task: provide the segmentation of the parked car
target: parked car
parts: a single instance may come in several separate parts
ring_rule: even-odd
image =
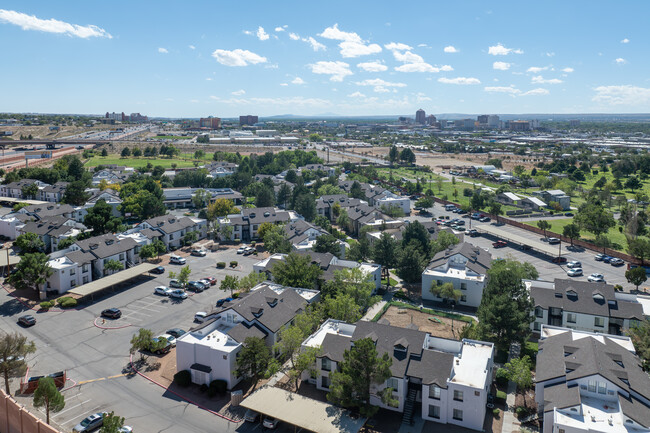
[[[255,253],[256,249],[251,247],[247,247],[245,252],[243,254],[244,256],[248,256],[254,253]]]
[[[170,295],[172,291],[171,289],[164,286],[159,286],[154,289],[154,294],[165,296],[170,296]]]
[[[570,217],[572,217],[575,215],[571,212],[567,212],[563,215]]]
[[[586,279],[590,282],[605,282],[604,276],[602,274],[594,273],[593,273]]]
[[[486,216],[481,218],[478,220],[481,222],[489,222],[492,220],[488,217]]]
[[[581,268],[581,263],[582,262],[573,260],[573,261],[568,262],[566,266],[569,268]]]
[[[150,350],[151,352],[159,355],[169,353],[172,347],[171,343],[167,340],[166,344],[164,347],[158,348],[154,350]],[[156,337],[152,338],[152,345],[154,345],[155,346],[158,342],[160,338],[159,337]]]
[[[194,321],[197,322],[202,323],[206,320],[207,316],[207,313],[205,312],[197,312],[194,317]]]
[[[473,229],[471,229],[470,231],[469,229],[468,235],[471,237],[476,237],[480,236],[480,234],[477,230]]]
[[[155,274],[164,274],[165,270],[166,269],[162,266],[157,266],[159,267],[154,268],[151,272]]]
[[[204,289],[208,289],[212,284],[211,284],[210,280],[206,279],[202,279],[198,281],[204,286]]]
[[[172,291],[170,295],[170,298],[181,299],[186,299],[188,298],[188,294],[182,289],[176,289]]]
[[[567,271],[567,276],[574,277],[581,276],[583,275],[583,271],[582,268],[572,268]]]
[[[182,265],[186,264],[186,259],[182,257],[174,255],[172,255],[171,257],[170,255],[170,259],[169,263],[172,264],[177,264]]]
[[[207,277],[204,279],[210,282],[208,283],[212,286],[214,286],[215,285],[217,281],[216,278],[212,277]]]
[[[236,253],[239,254],[243,254],[246,250],[248,247],[246,245],[242,245],[237,251]]]
[[[501,248],[507,246],[507,242],[502,240],[498,240],[500,241],[495,242],[492,244],[494,248]]]
[[[84,419],[78,424],[73,428],[73,432],[77,433],[80,432],[90,432],[95,430],[99,428],[103,425],[103,420],[104,414],[101,412],[99,412],[94,414],[90,415]]]
[[[548,239],[548,243],[552,245],[561,243],[561,240],[558,238],[553,237],[549,237]]]
[[[173,336],[169,334],[163,334],[156,337],[157,339],[164,338],[170,343],[172,348],[175,347],[176,347],[176,338]]]
[[[613,257],[606,255],[605,256],[603,259],[603,262],[609,264],[614,257]]]
[[[560,264],[565,263],[567,262],[567,258],[562,256],[558,256],[560,257],[554,257],[552,260],[553,263]]]
[[[185,334],[187,332],[182,329],[178,328],[173,328],[166,331],[166,334],[168,334],[176,338],[178,338]]]
[[[612,258],[609,263],[613,266],[621,266],[625,263],[622,259],[618,258]]]
[[[226,297],[228,298],[219,299],[216,304],[217,307],[221,307],[224,303],[229,302],[233,300],[234,299],[230,297]]]
[[[194,249],[190,252],[192,256],[205,257],[207,253],[204,250],[200,249]]]
[[[133,432],[133,428],[130,426],[122,426],[118,431],[118,433],[131,433]]]
[[[259,418],[260,414],[257,412],[251,409],[248,409],[245,414],[244,419],[245,421],[250,422],[256,422]]]
[[[108,308],[110,309],[106,309],[101,312],[101,316],[104,317],[112,319],[117,319],[121,317],[121,310],[120,310],[116,308]]]
[[[189,281],[187,285],[187,289],[193,291],[197,293],[203,292],[204,288],[203,284],[197,281]]]
[[[35,325],[36,323],[36,319],[31,315],[24,315],[20,317],[19,316],[18,323],[21,325],[25,327],[29,327]]]
[[[275,418],[269,417],[265,417],[264,421],[263,422],[263,427],[270,429],[275,429],[277,426],[279,422],[279,420]]]
[[[182,286],[181,282],[177,279],[171,279],[169,285],[171,287],[178,288],[182,288]]]
[[[599,254],[598,254],[594,257],[596,261],[603,261],[606,256],[607,258],[607,255],[601,253]]]

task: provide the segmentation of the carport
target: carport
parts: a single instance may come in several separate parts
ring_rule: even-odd
[[[51,203],[46,201],[16,198],[6,197],[0,197],[0,202],[13,203],[26,203],[29,205],[39,205]]]
[[[279,388],[266,386],[259,389],[241,402],[242,407],[256,411],[263,415],[275,418],[294,426],[294,431],[301,429],[321,433],[357,433],[364,425],[366,418],[351,416],[350,412],[337,406],[308,398],[299,394],[293,393]]]
[[[68,293],[76,295],[80,297],[92,296],[97,293],[105,289],[132,279],[144,273],[149,272],[157,267],[157,264],[143,263],[138,265],[91,282],[69,290]]]
[[[485,225],[474,228],[478,231],[522,246],[528,246],[534,249],[552,257],[558,257],[564,254],[561,249],[561,243],[556,246],[551,245],[538,241],[533,240],[517,234],[510,232],[498,227],[490,225]]]

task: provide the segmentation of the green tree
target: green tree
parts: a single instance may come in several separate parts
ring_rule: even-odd
[[[192,202],[195,208],[202,209],[206,207],[209,203],[211,198],[212,198],[212,194],[204,189],[199,189],[194,192],[192,198]]]
[[[509,380],[513,381],[517,386],[517,391],[522,393],[531,388],[533,384],[531,368],[531,362],[530,357],[527,355],[521,358],[514,358],[507,362],[503,367]],[[524,399],[524,406],[526,406],[525,397]]]
[[[543,230],[544,235],[545,239],[547,237],[546,232],[548,230],[551,228],[551,224],[546,220],[538,220],[537,223],[537,227]]]
[[[607,180],[605,176],[601,176],[594,184],[593,186],[598,189],[601,189],[606,185],[607,181]]]
[[[12,377],[19,377],[24,375],[27,368],[25,357],[29,354],[33,353],[37,350],[34,342],[28,342],[26,337],[18,333],[2,333],[0,336],[0,371],[3,375],[5,386],[6,395],[11,395],[9,385],[9,379]]]
[[[328,297],[323,300],[323,309],[326,313],[327,317],[331,318],[335,320],[340,320],[349,323],[354,323],[361,319],[362,315],[359,306],[351,296],[346,294],[336,294],[338,295]]]
[[[106,148],[103,148],[101,154],[102,157],[106,157],[108,156],[108,152]]]
[[[282,227],[277,225],[271,225],[265,227],[263,231],[264,235],[263,239],[265,248],[270,254],[281,253],[287,254],[291,251],[292,245]]]
[[[29,232],[18,236],[14,242],[14,246],[18,247],[20,251],[20,255],[31,254],[44,251],[45,247],[44,243],[41,239],[36,233]]]
[[[196,150],[194,154],[194,159],[204,159],[205,155],[205,152],[202,150]]]
[[[292,368],[288,372],[289,377],[293,382],[295,391],[298,391],[302,376],[305,371],[309,371],[311,376],[315,377],[318,372],[315,367],[317,358],[321,353],[320,347],[307,347],[302,350],[295,356],[295,360]]]
[[[90,197],[90,194],[86,192],[87,183],[81,180],[77,180],[69,183],[66,188],[61,202],[75,206],[81,206],[85,204]]]
[[[359,182],[355,180],[352,185],[349,192],[349,197],[359,199],[363,200],[367,200],[364,193]]]
[[[21,188],[21,191],[23,198],[31,199],[35,199],[39,191],[38,185],[35,183],[31,183],[33,184],[26,185]]]
[[[188,282],[190,276],[192,271],[189,265],[187,265],[182,268],[181,269],[178,276],[178,279],[180,283],[184,288]]]
[[[340,270],[334,271],[334,278],[327,282],[323,291],[325,294],[332,295],[341,295],[339,294],[349,295],[354,301],[360,311],[364,311],[376,302],[376,297],[371,296],[375,288],[375,283],[371,280],[371,276],[363,271],[359,268],[346,268]]]
[[[351,229],[351,221],[346,210],[345,209],[341,209],[338,216],[336,220],[336,224],[342,229],[348,231],[352,230]],[[338,203],[335,204],[338,205]]]
[[[277,194],[277,203],[284,208],[288,207],[287,206],[287,203],[290,201],[292,192],[290,186],[285,182],[281,184]]]
[[[573,223],[564,226],[563,230],[563,234],[564,236],[569,238],[571,242],[571,246],[573,244],[574,239],[576,239],[580,237],[580,228],[577,224]]]
[[[357,408],[363,417],[371,417],[378,411],[378,407],[371,404],[371,386],[376,385],[382,385],[391,375],[390,368],[392,364],[392,360],[388,353],[379,354],[372,339],[364,338],[356,341],[352,348],[344,351],[344,360],[340,364],[340,372],[331,372],[331,380],[330,391],[327,395],[328,400],[338,405],[348,408]],[[386,388],[380,395],[381,401],[386,404],[394,404],[392,397],[392,389]]]
[[[234,230],[234,229],[231,225],[227,224],[222,224],[218,226],[217,232],[220,237],[220,239],[225,241],[227,240],[231,240]]]
[[[183,244],[187,246],[190,245],[198,240],[198,235],[196,231],[192,231],[186,233],[183,238]]]
[[[121,156],[122,158],[126,158],[130,156],[131,154],[130,148],[126,147],[124,148],[123,148],[121,152]]]
[[[506,350],[513,341],[524,342],[530,333],[530,324],[533,319],[532,315],[533,303],[522,280],[527,279],[536,280],[539,275],[536,269],[529,263],[523,263],[510,259],[493,262],[491,269],[487,271],[488,282],[484,290],[481,302],[477,313],[479,320],[479,329],[481,337],[496,342],[499,348]]]
[[[453,283],[449,282],[444,283],[439,285],[434,282],[430,288],[430,292],[435,296],[439,297],[446,301],[454,300],[454,302],[458,302],[462,296],[462,292],[454,287]]]
[[[154,217],[163,215],[167,212],[161,196],[160,197],[153,193],[147,190],[139,190],[137,193],[125,196],[121,205],[120,206],[121,211],[124,216],[142,220],[149,219]]]
[[[626,280],[631,284],[635,285],[637,292],[639,286],[644,283],[647,279],[646,271],[644,267],[639,266],[628,270],[625,273]]]
[[[239,278],[236,276],[226,275],[220,284],[220,289],[224,291],[230,291],[230,296],[232,297],[233,296],[233,292],[239,288]]]
[[[643,361],[643,368],[645,371],[650,372],[650,318],[644,318],[646,319],[630,327],[628,333],[634,345],[634,347],[638,355]]]
[[[459,238],[455,235],[447,231],[439,231],[435,240],[431,242],[431,254],[432,256],[436,254],[441,251],[443,251],[459,243]]]
[[[597,237],[608,232],[610,228],[614,227],[616,223],[611,213],[605,210],[602,204],[594,202],[585,202],[584,204],[580,205],[577,213],[574,218],[574,222],[579,225],[580,228],[592,233]]]
[[[489,213],[495,216],[497,220],[497,223],[499,220],[499,216],[502,212],[502,205],[496,201],[492,201],[490,204],[489,209]]]
[[[362,235],[358,241],[352,241],[348,250],[347,249],[346,257],[348,260],[360,262],[364,261],[370,256],[371,252],[371,247],[369,242],[366,236]]]
[[[139,148],[135,147],[132,153],[134,157],[139,158],[141,155],[142,157],[142,152]]]
[[[143,328],[140,328],[137,333],[133,335],[131,341],[130,353],[134,354],[139,351],[140,353],[140,360],[144,362],[145,356],[144,351],[149,350],[152,344],[153,340],[153,334],[151,330]]]
[[[275,198],[273,190],[270,188],[265,186],[258,191],[255,199],[255,203],[256,207],[272,207],[275,203]]]
[[[416,201],[415,206],[419,208],[426,209],[428,209],[434,206],[434,202],[433,198],[429,197],[423,197]]]
[[[391,164],[391,167],[399,158],[399,152],[398,148],[394,145],[392,146],[391,146],[388,157]]]
[[[429,257],[430,245],[429,234],[428,230],[418,221],[414,221],[405,226],[402,237],[402,246],[405,247],[406,245],[415,244],[427,260]]]
[[[308,221],[312,222],[317,215],[315,197],[313,194],[300,194],[295,201],[294,210],[301,215]]]
[[[398,276],[407,283],[412,284],[419,283],[421,280],[421,275],[427,263],[427,259],[423,254],[416,242],[413,242],[404,247],[399,255],[396,270]]]
[[[330,234],[324,234],[316,237],[316,242],[313,248],[313,251],[319,253],[330,253],[338,257],[341,255],[341,247],[338,240],[334,236]]]
[[[105,413],[103,416],[103,424],[100,429],[99,433],[121,433],[122,429],[124,426],[125,418],[115,415],[113,411],[109,413]]]
[[[631,176],[626,180],[625,184],[625,188],[627,188],[633,191],[633,192],[637,189],[641,187],[642,185],[641,181],[635,176]]]
[[[413,151],[410,148],[406,148],[401,151],[400,156],[400,160],[401,160],[409,164],[415,164],[416,160],[416,157]]]
[[[30,254],[25,254],[15,268],[16,272],[7,279],[9,283],[18,289],[29,289],[37,291],[47,280],[54,272],[48,264],[49,257],[43,253],[34,253]]]
[[[234,205],[232,201],[224,198],[219,198],[212,203],[208,205],[207,210],[207,215],[209,220],[213,221],[220,217],[223,217],[237,212],[237,209]]]
[[[389,269],[396,267],[398,256],[398,244],[389,233],[383,232],[380,236],[379,240],[376,241],[372,250],[372,258],[374,262],[382,266],[382,273],[387,280],[390,286]]]
[[[285,259],[275,264],[271,270],[274,280],[279,284],[290,287],[309,288],[314,288],[322,273],[322,271],[318,265],[311,263],[311,256],[298,254],[293,251],[287,255]]]
[[[650,241],[646,238],[637,237],[636,239],[632,238],[627,238],[627,249],[628,253],[637,259],[641,261],[641,265],[644,266],[644,260],[650,256]]]
[[[260,378],[268,374],[269,367],[271,367],[273,358],[271,351],[262,338],[255,337],[247,337],[237,359],[237,375],[252,379],[253,389],[255,388]]]
[[[239,289],[244,292],[248,292],[249,291],[258,284],[264,282],[267,277],[265,273],[258,273],[254,271],[249,274],[243,277],[239,281]]]
[[[156,257],[157,255],[157,250],[154,244],[149,244],[141,247],[139,254],[140,258],[145,260]]]
[[[56,386],[52,377],[47,376],[39,379],[38,384],[33,397],[33,403],[36,408],[44,407],[46,414],[46,422],[49,426],[50,420],[50,411],[55,413],[61,411],[65,406],[65,398],[59,391]]]
[[[104,199],[99,199],[92,208],[88,209],[88,213],[84,218],[84,225],[93,230],[93,236],[100,235],[110,232],[116,232],[122,224],[122,219],[113,216],[113,208],[106,203]]]
[[[112,273],[120,271],[124,269],[124,265],[119,261],[117,260],[111,259],[104,263],[104,269]]]

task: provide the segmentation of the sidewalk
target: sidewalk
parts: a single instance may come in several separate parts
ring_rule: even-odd
[[[515,408],[516,386],[515,382],[509,381],[507,391],[506,408],[504,412],[504,416],[502,428],[502,433],[518,433],[520,430],[520,424],[516,417],[514,412]]]
[[[368,310],[361,320],[366,321],[372,321],[376,314],[380,312],[383,307],[392,299],[393,295],[392,293],[387,291],[384,295],[381,301],[377,303],[370,308]]]
[[[413,420],[413,426],[409,425],[401,424],[398,433],[421,433],[424,427],[425,422],[422,418],[419,413],[414,413]]]

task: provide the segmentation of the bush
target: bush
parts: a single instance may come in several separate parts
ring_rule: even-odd
[[[500,414],[500,409],[496,408],[494,408],[493,411],[493,415],[498,418]]]
[[[237,299],[239,297],[239,293],[235,292],[236,293],[233,293],[232,297],[233,299]]]
[[[623,289],[622,285],[618,284],[617,283],[614,287],[614,290],[617,291],[623,291]]]
[[[230,267],[234,267],[233,268],[238,266],[238,261],[231,261],[230,263]]]
[[[515,412],[518,418],[522,418],[527,416],[531,414],[533,410],[533,409],[522,406],[517,406],[515,410]]]
[[[506,392],[498,390],[496,396],[496,400],[500,401],[505,402],[507,396]]]
[[[227,382],[224,380],[219,379],[212,381],[210,384],[210,390],[214,389],[216,393],[220,394],[224,394],[227,390]]]
[[[209,387],[205,383],[200,385],[199,390],[202,393],[204,393],[208,391]]]
[[[63,308],[73,308],[77,306],[77,300],[72,298],[70,298],[65,300],[59,305]]]
[[[237,238],[235,238],[234,241],[237,245],[238,244],[241,242],[241,239]]]
[[[251,241],[251,247],[255,247],[256,245],[256,241]]]
[[[182,387],[186,387],[190,385],[191,383],[191,372],[188,370],[183,370],[176,373],[173,380],[178,386]]]
[[[54,303],[49,301],[44,301],[39,304],[39,305],[42,310],[46,310],[53,307],[54,305]]]
[[[224,262],[217,262],[217,268],[222,269],[226,267],[226,263]]]
[[[59,306],[60,305],[67,300],[72,299],[72,298],[68,296],[64,296],[57,299],[56,302]]]
[[[398,291],[394,293],[393,297],[399,299],[403,299],[408,300],[408,296],[403,292],[402,291]]]
[[[496,373],[496,381],[498,385],[504,386],[508,384],[509,379],[507,370],[503,368],[499,368]]]

